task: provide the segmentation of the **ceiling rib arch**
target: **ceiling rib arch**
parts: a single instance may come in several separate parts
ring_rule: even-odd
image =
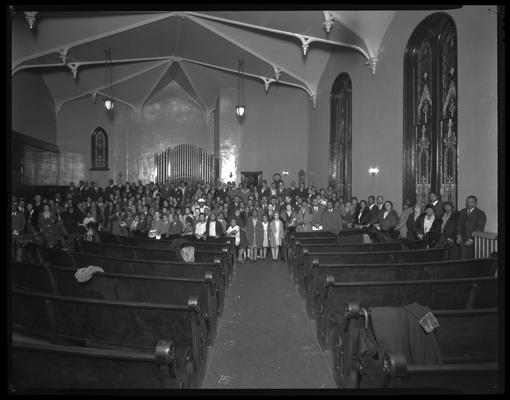
[[[312,93],[312,89],[309,86],[307,82],[304,82],[302,78],[290,71],[286,68],[279,66],[273,61],[269,59],[250,48],[246,46],[229,36],[217,30],[206,23],[200,20],[200,18],[188,15],[188,18],[219,36],[241,48],[250,53],[254,55],[268,64],[274,69],[278,67],[282,71],[283,71],[294,78],[304,83],[308,90]]]
[[[60,55],[66,55],[71,48],[91,42],[97,40],[105,38],[109,36],[127,31],[133,29],[167,18],[174,16],[176,12],[173,12],[165,14],[139,22],[96,35],[87,37],[71,43],[67,43],[45,51],[35,53],[30,56],[24,57],[16,61],[12,68],[14,68],[29,60],[54,53],[58,53]]]
[[[94,93],[104,95],[103,75],[100,68],[106,62],[99,58],[104,47],[119,45],[118,58],[111,61],[118,69],[121,64],[133,65],[132,70],[112,84],[119,85],[115,100],[125,104],[139,115],[154,96],[174,81],[203,108],[206,116],[214,109],[213,94],[223,87],[233,87],[239,71],[233,66],[239,58],[250,60],[243,75],[262,84],[267,94],[271,85],[278,84],[303,90],[308,94],[315,106],[318,82],[332,52],[339,47],[348,48],[364,57],[374,74],[380,45],[394,14],[390,12],[383,15],[377,12],[353,11],[317,11],[303,12],[293,19],[291,13],[281,12],[274,13],[253,11],[216,13],[207,11],[179,11],[151,13],[124,21],[116,20],[110,25],[99,19],[99,15],[87,13],[70,13],[52,16],[53,25],[40,24],[26,47],[20,47],[19,57],[12,63],[11,76],[23,70],[34,70],[42,75],[54,99],[56,112],[66,103]],[[94,33],[90,27],[74,31],[66,43],[54,34],[64,27],[72,26],[74,17],[83,22],[91,18],[91,26],[101,26]],[[25,35],[18,25],[16,32],[18,43],[24,44]],[[110,12],[109,16],[120,17],[121,13]],[[165,66],[162,71],[146,72]],[[130,47],[132,40],[136,40],[136,46]],[[41,39],[37,43],[38,31]]]
[[[157,63],[134,73],[124,77],[112,82],[112,86],[125,82],[133,78],[150,71],[163,65],[169,61],[162,61],[164,62]],[[95,93],[102,93],[100,94],[105,95],[101,90],[104,86],[104,82],[103,84],[91,90],[88,90],[70,98],[64,99],[58,102],[56,108],[60,109],[62,105],[68,102],[82,98],[86,96],[91,95]],[[136,112],[138,112],[136,106],[126,101],[123,100],[121,101],[128,105]],[[120,101],[121,99],[114,96],[111,96],[115,99]]]
[[[299,39],[301,43],[304,55],[305,56],[310,43],[315,42],[319,42],[336,46],[347,47],[355,50],[362,54],[367,60],[371,58],[366,49],[364,49],[359,46],[347,43],[325,39],[303,34],[276,29],[247,23],[209,15],[196,12],[188,12],[187,14],[196,16],[200,18],[208,19],[229,24],[236,25],[252,29],[268,32]]]

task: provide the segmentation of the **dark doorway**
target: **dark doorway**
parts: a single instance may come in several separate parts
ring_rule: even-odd
[[[253,187],[259,187],[262,181],[262,175],[263,177],[262,171],[242,171],[241,174],[241,180],[243,183],[246,182],[247,186],[250,187],[253,185]]]

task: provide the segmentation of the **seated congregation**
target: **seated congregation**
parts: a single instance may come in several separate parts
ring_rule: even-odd
[[[405,204],[400,214],[381,196],[345,201],[332,190],[286,184],[277,180],[257,188],[234,182],[196,185],[163,183],[114,184],[112,179],[104,189],[84,181],[51,198],[12,198],[12,260],[10,264],[12,291],[12,341],[13,388],[17,390],[43,388],[200,388],[235,271],[244,261],[266,259],[269,246],[276,266],[286,262],[291,276],[306,304],[306,313],[314,323],[316,335],[339,388],[430,388],[470,393],[489,393],[497,390],[497,261],[495,257],[475,259],[473,232],[484,230],[486,218],[474,195],[466,198],[466,207],[457,212],[450,202],[442,202],[431,192],[428,204]]]

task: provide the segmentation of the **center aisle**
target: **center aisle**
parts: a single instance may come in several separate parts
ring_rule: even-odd
[[[202,387],[208,389],[244,388],[249,389],[298,388],[336,388],[333,377],[328,367],[326,359],[312,330],[312,323],[306,315],[304,306],[290,277],[287,265],[280,261],[266,260],[254,262],[247,261],[238,265],[226,302],[216,341],[209,355],[208,369]]]

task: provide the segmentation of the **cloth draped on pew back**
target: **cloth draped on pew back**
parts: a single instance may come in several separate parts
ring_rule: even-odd
[[[434,332],[426,333],[418,320],[430,312],[430,308],[421,305],[417,303],[413,303],[402,307],[376,307],[369,309],[373,332],[379,349],[379,360],[382,360],[383,353],[398,351],[402,353],[410,363],[419,365],[424,364],[442,364],[441,352],[438,345]]]

